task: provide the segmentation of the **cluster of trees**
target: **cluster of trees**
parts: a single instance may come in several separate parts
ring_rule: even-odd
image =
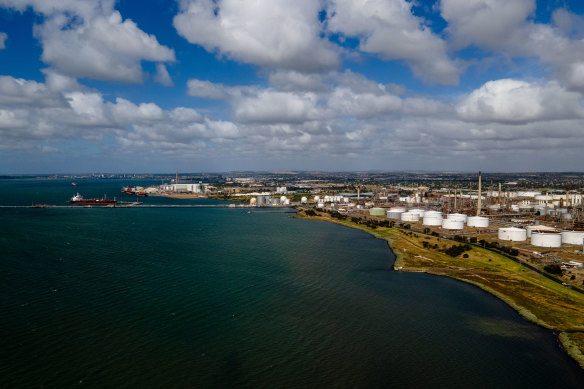
[[[452,257],[457,257],[464,253],[463,258],[468,258],[468,255],[464,252],[471,250],[472,248],[470,245],[466,244],[453,245],[447,248],[443,249],[439,249],[438,244],[432,244],[429,242],[425,241],[421,243],[425,249],[433,249],[438,250]]]
[[[356,217],[351,217],[351,222],[358,224],[364,225],[370,228],[375,229],[379,227],[393,228],[395,224],[395,222],[394,221],[384,220],[368,219],[364,219]]]
[[[472,237],[468,238],[460,235],[456,235],[453,237],[453,241],[454,240],[465,243],[475,244],[477,243],[477,239],[476,237]]]
[[[466,244],[463,244],[459,245],[453,245],[443,251],[446,254],[452,257],[457,257],[466,252],[472,249],[472,247]]]
[[[310,209],[308,209],[303,212],[308,216],[317,216],[317,214],[314,210]]]
[[[563,273],[563,271],[561,268],[559,264],[552,264],[544,266],[544,270],[549,273],[551,274],[560,275],[560,277]]]
[[[438,244],[435,244],[433,245],[426,241],[423,241],[422,244],[424,248],[429,249],[438,249]]]
[[[488,242],[484,240],[481,240],[477,242],[483,247],[498,251],[502,253],[507,254],[513,256],[517,256],[519,255],[519,251],[510,247],[505,246],[501,244],[500,246],[498,242]]]

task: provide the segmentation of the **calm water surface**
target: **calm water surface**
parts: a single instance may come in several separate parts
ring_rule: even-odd
[[[0,209],[0,328],[1,334],[0,387],[222,388],[327,387],[392,388],[584,388],[584,372],[560,349],[553,334],[522,319],[505,304],[477,288],[447,278],[390,271],[394,258],[386,243],[363,232],[321,222],[291,219],[286,213],[251,213],[235,209]],[[61,205],[78,190],[86,197],[107,195],[120,197],[119,188],[126,184],[145,185],[149,182],[84,181],[75,189],[67,181],[0,181],[0,205],[39,202]],[[150,197],[144,201],[156,203],[181,201]]]

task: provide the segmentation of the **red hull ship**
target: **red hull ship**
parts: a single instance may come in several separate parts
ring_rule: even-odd
[[[147,193],[143,191],[143,187],[130,186],[126,186],[128,187],[122,187],[121,192],[124,193],[131,195],[135,195],[141,197],[147,197]]]
[[[117,201],[103,198],[104,199],[85,199],[78,193],[69,200],[70,204],[78,205],[113,205],[117,204]]]

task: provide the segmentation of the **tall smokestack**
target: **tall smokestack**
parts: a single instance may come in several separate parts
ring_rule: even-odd
[[[479,170],[478,181],[478,199],[477,212],[477,216],[480,215],[482,203],[481,205],[481,196],[482,198],[481,189],[481,173]]]
[[[178,171],[176,171],[175,185],[176,184],[178,184]]]
[[[499,205],[502,206],[501,195],[501,183],[499,183]]]

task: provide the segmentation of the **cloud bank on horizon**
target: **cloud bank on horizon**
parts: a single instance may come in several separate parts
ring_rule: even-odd
[[[584,6],[579,1],[491,0],[297,0],[179,0],[175,2],[112,0],[0,0],[0,173],[109,171],[130,172],[257,170],[364,170],[368,169],[485,170],[497,171],[582,170],[584,138]]]

